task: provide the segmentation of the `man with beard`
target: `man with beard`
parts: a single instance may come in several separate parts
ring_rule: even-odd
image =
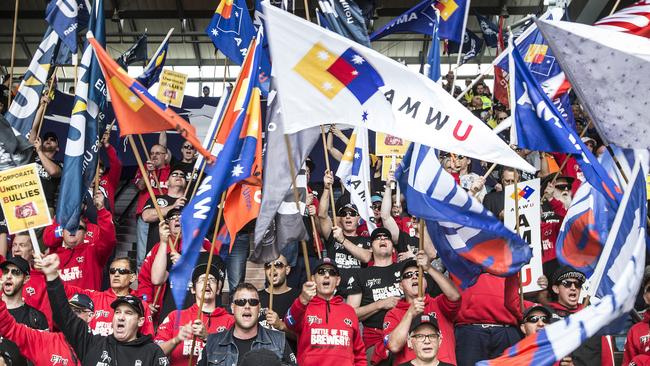
[[[289,344],[294,352],[296,349],[295,334],[288,329],[282,320],[282,318],[289,309],[291,305],[301,292],[295,288],[290,288],[287,284],[287,277],[291,270],[285,257],[281,255],[276,259],[264,264],[265,276],[270,285],[266,289],[260,290],[258,294],[261,303],[260,320],[260,324],[265,327],[278,330],[285,332],[286,337]],[[270,288],[273,285],[273,308],[269,310]]]
[[[320,230],[322,237],[327,238],[325,244],[328,257],[332,259],[337,265],[337,269],[340,269],[340,284],[338,290],[338,294],[344,296],[349,281],[352,275],[357,270],[365,266],[371,259],[370,242],[368,237],[362,237],[357,234],[357,229],[359,225],[359,214],[356,205],[349,203],[339,207],[337,213],[338,223],[334,227],[332,220],[328,214],[330,200],[328,195],[333,194],[332,189],[332,185],[334,181],[333,175],[330,171],[326,171],[324,178],[324,190],[319,202],[318,213],[318,217],[320,225]]]
[[[75,315],[65,296],[63,284],[58,273],[60,262],[58,255],[52,254],[44,258],[35,260],[35,267],[45,274],[47,281],[47,289],[55,323],[62,331],[78,357],[81,365],[94,365],[99,366],[120,365],[167,366],[169,362],[159,346],[154,343],[149,335],[141,336],[138,331],[145,321],[143,305],[139,298],[130,295],[117,298],[111,305],[114,310],[114,315],[112,321],[112,334],[107,336],[93,335],[85,321]]]
[[[173,311],[167,316],[159,327],[155,340],[170,358],[171,366],[187,366],[193,342],[194,346],[192,358],[196,360],[204,348],[208,334],[223,332],[231,328],[234,323],[234,317],[224,309],[217,306],[216,301],[221,292],[224,281],[224,270],[215,265],[211,265],[207,278],[205,273],[207,268],[207,264],[201,264],[194,269],[192,275],[192,292],[195,297],[195,304],[179,312]],[[204,301],[199,320],[196,318],[199,313],[199,304],[201,300],[201,294],[205,288],[205,294]]]
[[[128,257],[120,257],[114,259],[109,267],[109,284],[110,288],[104,291],[85,290],[85,289],[70,285],[64,285],[67,297],[77,293],[82,293],[90,297],[95,306],[94,315],[90,321],[89,326],[93,333],[106,336],[112,333],[112,321],[114,314],[111,304],[119,297],[131,295],[136,296],[135,291],[131,290],[130,286],[135,281],[136,275],[136,270],[134,261]],[[148,305],[145,301],[144,308],[145,322],[139,330],[141,334],[148,335],[154,335],[154,330],[151,313]]]
[[[383,322],[386,312],[396,306],[403,294],[400,288],[400,273],[401,265],[392,261],[393,245],[390,232],[387,228],[377,228],[372,232],[371,239],[374,265],[360,270],[351,279],[347,291],[348,295],[347,303],[353,307],[359,320],[363,322],[363,340],[368,354],[372,354],[375,346],[379,348],[383,338]]]
[[[289,329],[296,333],[298,338],[299,366],[337,366],[346,365],[363,366],[367,365],[364,345],[359,330],[359,322],[354,309],[349,305],[344,303],[343,298],[335,293],[341,279],[335,260],[326,257],[316,266],[312,269],[312,281],[308,281],[303,285],[302,292],[292,305],[284,320]]]
[[[57,135],[52,132],[46,132],[43,136],[42,140],[38,137],[33,141],[36,154],[35,161],[40,179],[43,187],[44,194],[49,206],[53,211],[56,206],[56,195],[60,181],[60,177],[62,172],[62,163],[54,161],[54,157],[59,150],[59,144]]]
[[[262,327],[258,322],[260,306],[257,289],[249,283],[243,282],[233,290],[231,309],[235,319],[234,327],[229,330],[209,335],[204,349],[198,362],[198,366],[218,365],[239,365],[244,355],[253,350],[266,349],[275,353],[285,365],[296,365],[295,357],[286,341],[283,332]]]

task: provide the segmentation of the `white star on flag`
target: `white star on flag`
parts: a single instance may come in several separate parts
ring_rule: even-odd
[[[129,101],[132,103],[136,103],[138,100],[138,98],[134,95],[133,95],[129,97]]]
[[[328,91],[332,89],[333,87],[331,83],[329,82],[323,82],[321,86],[324,90]]]
[[[232,176],[237,177],[243,174],[243,167],[241,164],[237,164],[233,169],[232,172]]]
[[[354,158],[355,160],[360,158],[360,154],[359,153],[355,153],[354,156]]]
[[[212,35],[217,36],[218,34],[218,30],[217,32],[216,28],[213,28],[211,31]]]
[[[318,52],[318,58],[324,61],[328,60],[329,58],[329,53],[323,50],[322,50]]]
[[[352,57],[352,62],[357,65],[362,64],[365,62],[365,59],[361,56],[357,54]]]
[[[355,70],[351,72],[351,74],[356,76],[357,74],[358,76],[358,71]]]

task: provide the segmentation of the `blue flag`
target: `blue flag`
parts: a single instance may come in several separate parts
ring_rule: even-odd
[[[485,16],[477,14],[475,14],[476,17],[481,29],[481,31],[483,34],[483,38],[487,46],[491,48],[497,48],[498,42],[498,35],[499,31],[498,27]]]
[[[51,0],[46,9],[46,20],[49,24],[56,32],[69,49],[76,53],[77,47],[77,29],[79,28],[78,19],[79,7],[77,4],[77,0]]]
[[[518,272],[531,258],[532,252],[528,244],[520,237],[508,229],[493,214],[483,207],[479,201],[456,184],[454,178],[442,168],[433,149],[422,145],[412,143],[397,170],[396,176],[406,195],[407,206],[410,214],[426,220],[427,230],[446,268],[459,279],[463,288],[471,286],[480,274],[485,271],[500,276],[509,276]]]
[[[432,34],[434,23],[435,25],[436,13],[435,9],[438,9],[440,16],[439,37],[442,39],[447,39],[460,42],[467,4],[466,0],[424,0],[391,21],[383,27],[375,32],[370,37],[371,41],[379,39],[390,34],[403,32],[418,33],[428,35]]]
[[[465,63],[471,59],[477,56],[481,53],[483,46],[483,40],[475,34],[469,30],[466,30],[463,38],[462,51],[464,54],[461,59],[461,65]],[[448,51],[450,54],[459,52],[459,44],[453,41],[449,41],[448,46]]]
[[[333,31],[332,27],[329,23],[326,17],[324,17],[320,10],[317,8],[315,10],[318,24],[322,27],[328,30]]]
[[[605,196],[611,208],[615,209],[619,204],[622,193],[620,189],[613,181],[595,157],[581,140],[577,133],[567,124],[557,109],[532,76],[517,49],[511,47],[511,70],[510,77],[511,89],[514,93],[513,122],[511,129],[511,142],[522,148],[548,152],[558,152],[572,154],[577,161],[588,182]]]
[[[162,42],[156,52],[143,70],[142,74],[135,79],[147,89],[154,85],[158,80],[163,68],[164,67],[169,46],[169,38],[174,29],[172,28],[168,33],[166,37]]]
[[[440,19],[436,19],[436,23],[433,29],[432,37],[427,59],[428,68],[427,75],[430,79],[437,82],[441,78],[440,64],[441,60],[440,59],[440,43],[438,21]]]
[[[90,44],[86,40],[86,44],[79,67],[79,79],[75,88],[75,96],[66,146],[60,191],[57,203],[56,216],[57,222],[64,228],[72,233],[77,230],[80,218],[83,197],[93,182],[97,164],[97,152],[99,148],[99,141],[98,130],[104,125],[105,111],[107,106],[105,81],[99,64]],[[105,44],[105,35],[103,7],[103,0],[95,0],[91,11],[92,15],[89,22],[89,28],[101,44]]]
[[[367,47],[371,47],[365,22],[362,12],[358,5],[354,1],[340,0],[322,0],[318,2],[322,13],[322,17],[325,18],[328,25],[326,28],[332,31]]]
[[[186,292],[186,285],[189,281],[194,268],[205,236],[213,221],[221,194],[231,185],[245,179],[250,176],[255,153],[250,152],[252,146],[258,143],[257,139],[250,136],[247,116],[247,112],[254,102],[259,103],[259,90],[256,82],[247,82],[255,80],[259,67],[261,51],[261,32],[258,32],[258,38],[253,40],[251,44],[254,48],[248,54],[244,62],[236,90],[240,90],[241,94],[233,96],[234,100],[242,100],[242,107],[233,115],[226,115],[226,118],[236,118],[222,149],[218,155],[215,163],[207,166],[205,176],[194,197],[184,208],[181,216],[182,238],[182,254],[180,259],[172,268],[170,272],[170,283],[180,284],[172,286],[172,294],[179,310],[182,306]],[[229,126],[231,122],[224,121],[222,126]]]

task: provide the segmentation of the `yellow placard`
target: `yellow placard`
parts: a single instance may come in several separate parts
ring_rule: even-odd
[[[184,97],[184,91],[189,75],[166,69],[164,69],[160,76],[158,93],[157,94],[157,99],[163,103],[180,108]]]
[[[0,201],[6,220],[9,233],[12,234],[23,231],[49,225],[51,224],[51,219],[40,179],[38,173],[36,164],[29,164],[27,165],[9,169],[0,173]]]
[[[388,180],[388,176],[391,169],[395,171],[396,170],[398,165],[401,161],[402,160],[402,156],[383,156],[382,159],[382,168],[381,179],[382,181],[386,181]],[[395,160],[394,162],[392,161]]]
[[[375,155],[381,156],[404,155],[406,152],[410,143],[409,141],[393,136],[383,133],[377,132],[375,140]]]

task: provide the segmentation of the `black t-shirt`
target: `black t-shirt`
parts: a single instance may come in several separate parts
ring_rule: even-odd
[[[358,271],[348,282],[347,295],[359,293],[362,293],[361,307],[393,296],[402,297],[403,293],[399,286],[401,265],[397,262],[386,267],[371,266]],[[364,326],[379,329],[383,329],[383,320],[387,310],[381,310],[363,321]]]
[[[363,263],[349,252],[343,245],[336,242],[332,233],[331,233],[325,244],[327,251],[327,256],[335,262],[339,270],[341,276],[341,280],[336,293],[344,297],[349,281],[354,274],[358,272],[358,269],[366,267],[366,264]],[[359,247],[366,249],[370,249],[371,247],[370,239],[368,237],[356,236],[345,236],[346,239]]]
[[[301,290],[297,288],[293,288],[286,292],[281,294],[274,293],[273,300],[273,310],[277,313],[280,318],[284,317],[296,298],[300,295]],[[269,302],[269,293],[264,289],[257,292],[260,300],[260,312],[259,323],[264,327],[273,329],[266,322],[266,318]],[[294,352],[297,350],[297,345],[296,341],[288,338],[286,338],[288,344]]]
[[[395,247],[398,253],[401,253],[410,251],[415,253],[419,247],[419,237],[411,236],[407,233],[400,231],[399,233],[397,245]]]
[[[48,329],[48,325],[47,320],[43,313],[25,304],[17,308],[12,309],[8,309],[9,312],[14,318],[18,323],[23,324],[33,329],[46,330]]]
[[[56,207],[56,201],[57,193],[60,182],[60,178],[52,177],[45,169],[42,164],[41,160],[37,154],[34,161],[36,163],[38,175],[39,175],[43,188],[44,194],[48,203],[48,207]],[[52,162],[62,168],[63,164],[59,162],[54,161]]]
[[[238,338],[233,335],[233,340],[237,349],[239,353],[237,354],[239,355],[237,365],[240,365],[244,355],[250,351],[253,343],[257,337],[253,337],[249,339],[243,340]]]
[[[159,221],[157,221],[150,223],[148,231],[147,240],[147,247],[146,249],[147,253],[152,249],[154,245],[160,241],[159,234]],[[160,195],[155,197],[158,205],[161,209],[170,206],[174,205],[177,199],[168,195]],[[143,207],[143,211],[146,209],[150,209],[155,207],[150,197]]]
[[[483,205],[486,209],[490,211],[498,218],[500,212],[504,211],[504,191],[494,191],[489,193],[485,196],[483,201]]]

